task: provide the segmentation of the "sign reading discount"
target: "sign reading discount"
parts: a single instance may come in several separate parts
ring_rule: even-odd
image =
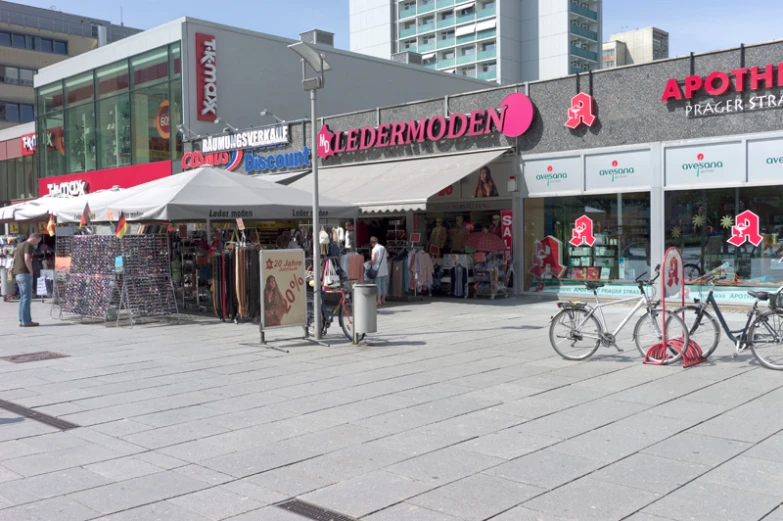
[[[289,250],[264,250],[260,251],[261,299],[262,329],[269,329],[279,327],[306,326],[306,317],[305,252],[301,249],[291,249]]]

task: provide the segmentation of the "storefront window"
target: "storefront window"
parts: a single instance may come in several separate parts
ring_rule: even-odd
[[[171,139],[171,146],[174,153],[172,158],[178,162],[182,157],[183,153],[182,135],[177,131],[177,126],[182,120],[182,85],[180,80],[171,82],[171,101],[168,127]]]
[[[49,176],[54,176],[66,173],[65,156],[65,150],[63,138],[63,112],[48,115],[38,120],[38,131],[37,142],[39,143],[37,154],[42,175]]]
[[[132,93],[132,124],[133,164],[141,164],[170,159],[170,154],[169,125],[162,125],[162,118],[168,119],[169,111],[169,83],[164,83],[149,88],[137,90]]]
[[[96,74],[98,93],[99,98],[103,98],[128,91],[129,85],[128,63],[126,59],[122,61],[97,69]]]
[[[524,235],[526,256],[525,263],[526,288],[542,290],[544,286],[579,285],[585,280],[612,282],[629,282],[644,272],[650,272],[650,196],[648,192],[636,193],[525,199],[525,231]],[[586,243],[576,246],[569,244],[576,220],[587,215],[592,221],[595,241],[592,246]],[[556,242],[541,243],[548,236],[555,237]]]
[[[179,42],[170,45],[170,75],[173,80],[181,76],[181,47]]]
[[[39,114],[46,114],[55,110],[59,110],[63,108],[63,98],[62,83],[58,82],[53,84],[42,87],[38,89],[38,106]]]
[[[8,189],[8,180],[6,174],[6,164],[9,161],[0,161],[0,204],[10,200]]]
[[[66,98],[69,106],[94,100],[94,81],[93,72],[91,71],[65,80]]]
[[[667,192],[665,198],[665,230],[667,247],[675,246],[681,249],[685,266],[685,280],[696,280],[702,275],[715,270],[726,277],[726,281],[741,284],[780,284],[783,280],[783,263],[779,262],[783,254],[783,186],[768,186]],[[759,233],[763,238],[758,247],[747,241],[738,247],[729,243],[737,215],[748,210],[759,216]]]
[[[94,170],[96,166],[95,104],[89,104],[66,110],[66,128],[65,132],[66,150],[66,156],[68,163],[68,172],[80,172]]]
[[[131,165],[131,132],[130,97],[127,93],[107,99],[98,102],[98,148],[99,168],[113,168]]]
[[[169,77],[169,66],[168,47],[163,47],[135,57],[131,58],[131,70],[133,81],[133,89],[163,80]]]
[[[7,186],[8,196],[9,200],[13,200],[17,199],[16,192],[17,194],[16,175],[16,163],[14,159],[9,159],[11,160],[4,161],[5,165],[5,171],[7,182]]]

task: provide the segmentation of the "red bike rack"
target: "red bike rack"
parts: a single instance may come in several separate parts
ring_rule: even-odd
[[[653,344],[646,352],[644,363],[654,365],[665,365],[670,348],[674,348],[681,356],[685,368],[701,363],[705,360],[702,350],[698,344],[691,339],[686,347],[682,337],[671,339],[666,339],[666,298],[681,295],[683,308],[685,304],[684,277],[684,265],[680,249],[672,247],[666,251],[663,262],[662,289],[662,330],[663,336],[662,341]]]

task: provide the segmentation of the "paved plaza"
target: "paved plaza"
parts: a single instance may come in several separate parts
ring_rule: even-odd
[[[77,428],[64,430],[0,409],[0,521],[304,521],[308,518],[276,506],[293,498],[363,521],[667,521],[783,521],[783,374],[759,367],[750,353],[732,360],[732,348],[724,339],[713,360],[691,368],[644,366],[630,338],[632,324],[620,337],[624,353],[602,347],[591,360],[579,363],[560,360],[548,343],[548,320],[555,310],[554,302],[525,298],[496,301],[443,301],[397,304],[380,311],[378,332],[367,346],[353,346],[335,335],[329,347],[279,340],[289,354],[258,347],[258,328],[198,318],[171,325],[142,325],[132,329],[49,319],[49,305],[34,303],[33,318],[42,321],[39,328],[19,329],[16,304],[0,304],[0,357],[50,350],[68,357],[22,363],[0,362],[0,399],[76,424]],[[614,325],[626,309],[618,307],[607,318]],[[745,318],[737,311],[729,317],[738,322]],[[292,336],[293,329],[269,337]]]

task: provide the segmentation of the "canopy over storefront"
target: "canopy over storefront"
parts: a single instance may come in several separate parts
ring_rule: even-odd
[[[114,194],[106,193],[89,200],[90,209],[95,222],[114,221],[123,213],[128,221],[161,221],[165,222],[223,221],[239,218],[255,220],[280,219],[309,219],[312,214],[312,194],[305,191],[213,167],[203,167],[194,170],[156,180]],[[351,204],[327,197],[320,197],[321,218],[340,218],[353,217],[358,211]],[[85,206],[74,200],[72,204],[66,205],[55,211],[59,222],[79,222]]]
[[[116,194],[122,189],[115,187],[107,190],[102,190],[89,194],[77,197],[73,197],[65,194],[47,195],[37,199],[28,201],[5,207],[0,208],[0,223],[34,221],[45,221],[52,215],[56,215],[57,210],[67,205],[73,205],[80,204],[83,209],[86,203],[103,194]]]
[[[405,160],[322,168],[319,172],[319,192],[323,195],[336,198],[360,207],[363,213],[390,212],[401,212],[411,210],[424,210],[428,199],[442,190],[503,155],[508,149],[504,148],[483,152],[474,152],[409,160]],[[308,175],[289,185],[307,191],[312,185],[312,177]]]

